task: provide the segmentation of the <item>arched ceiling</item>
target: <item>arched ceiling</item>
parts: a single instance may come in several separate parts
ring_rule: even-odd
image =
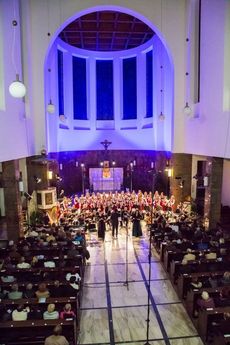
[[[150,27],[135,17],[124,13],[113,11],[98,11],[83,16],[77,19],[66,26],[59,36],[63,41],[75,47],[88,50],[97,51],[115,51],[126,50],[140,46],[152,38],[155,33]]]

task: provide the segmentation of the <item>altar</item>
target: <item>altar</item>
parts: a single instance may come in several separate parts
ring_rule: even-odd
[[[94,191],[102,191],[100,192],[109,191],[119,191],[121,188],[122,183],[123,185],[123,168],[115,167],[117,168],[113,167],[111,168],[107,168],[107,172],[105,175],[105,169],[103,168],[89,168],[89,178],[90,184],[93,188]]]

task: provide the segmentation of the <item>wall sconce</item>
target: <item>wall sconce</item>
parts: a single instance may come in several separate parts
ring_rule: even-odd
[[[41,178],[40,178],[36,176],[34,176],[34,179],[35,183],[39,184],[41,182]]]
[[[49,170],[47,173],[47,176],[48,180],[52,180],[53,176],[53,171]]]
[[[104,164],[101,160],[100,165],[102,168]]]
[[[84,163],[81,163],[81,168],[84,169],[85,165]]]
[[[115,166],[116,164],[116,162],[114,161],[112,161],[112,166]]]
[[[168,160],[167,159],[165,171],[167,172],[167,176],[170,177],[172,177],[173,174],[173,170],[170,166],[170,161]]]

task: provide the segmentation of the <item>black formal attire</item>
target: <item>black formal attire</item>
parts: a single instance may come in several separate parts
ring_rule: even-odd
[[[116,210],[112,212],[111,215],[112,232],[112,234],[113,238],[114,237],[114,233],[116,233],[116,238],[118,234],[119,217],[119,212],[118,214],[117,210]]]

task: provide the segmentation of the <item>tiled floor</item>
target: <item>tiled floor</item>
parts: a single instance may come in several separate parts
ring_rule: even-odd
[[[88,248],[91,254],[90,263],[86,267],[83,295],[81,324],[78,344],[101,344],[125,344],[136,345],[145,344],[147,337],[147,328],[148,280],[149,275],[148,252],[148,238],[145,230],[142,238],[132,238],[131,231],[127,240],[125,229],[120,229],[118,239],[112,239],[110,231],[106,232],[105,242],[98,241],[95,233],[91,234]],[[149,342],[153,345],[203,345],[197,333],[182,304],[178,298],[159,260],[157,253],[152,249],[151,282],[149,299],[150,303]],[[128,265],[126,265],[126,257],[128,257]]]

